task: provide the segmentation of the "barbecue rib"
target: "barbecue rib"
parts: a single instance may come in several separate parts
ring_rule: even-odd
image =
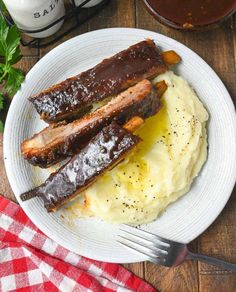
[[[25,140],[22,144],[21,149],[23,157],[28,160],[31,164],[42,167],[47,167],[75,154],[95,135],[105,126],[109,124],[114,119],[119,125],[123,125],[127,121],[134,116],[137,115],[144,119],[157,113],[157,112],[160,107],[160,98],[167,88],[167,86],[164,81],[158,83],[158,90],[154,89],[150,81],[146,80],[143,80],[134,86],[128,89],[113,99],[105,105],[93,112],[80,119],[65,125],[61,123],[55,125],[51,125],[32,137],[31,139]]]
[[[42,119],[49,123],[71,118],[78,117],[84,114],[91,108],[90,106],[95,102],[101,101],[107,97],[113,96],[146,78],[151,78],[166,71],[167,67],[163,60],[160,51],[152,40],[149,39],[138,43],[119,53],[109,58],[104,60],[96,66],[74,77],[69,78],[62,82],[47,89],[35,96],[28,98],[34,105],[37,111],[40,115]]]
[[[86,147],[85,147],[66,164],[63,166],[56,172],[50,175],[48,179],[40,186],[32,190],[21,195],[23,201],[33,197],[38,196],[42,198],[44,202],[44,205],[48,212],[55,211],[61,206],[72,199],[92,184],[99,176],[119,163],[141,140],[140,138],[134,135],[127,130],[114,123],[113,123],[102,129],[91,141]]]

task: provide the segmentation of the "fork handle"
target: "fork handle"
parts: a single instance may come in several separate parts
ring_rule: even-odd
[[[236,272],[236,264],[229,263],[225,261],[212,257],[200,254],[189,252],[187,256],[187,259],[196,260],[204,262],[212,265],[220,267],[227,270],[234,271]]]

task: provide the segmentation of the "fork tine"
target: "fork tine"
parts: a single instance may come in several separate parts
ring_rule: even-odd
[[[134,237],[142,240],[149,243],[150,245],[154,247],[159,251],[164,254],[167,254],[168,252],[168,248],[170,248],[163,244],[162,246],[162,243],[158,243],[154,242],[149,239],[144,237],[145,236],[135,234],[126,230],[122,229],[120,229],[121,231],[130,235]]]
[[[149,260],[149,261],[157,264],[161,264],[161,265],[163,264],[162,260],[156,257],[151,256],[145,252],[140,249],[136,248],[131,245],[127,243],[122,242],[118,240],[117,242],[126,247],[127,247],[132,250],[138,253],[146,256],[148,258],[145,260]]]
[[[144,244],[140,242],[135,241],[129,238],[125,237],[121,235],[117,235],[124,240],[129,242],[137,246],[139,246],[151,252],[149,253],[152,253],[152,256],[161,258],[162,257],[166,255],[164,254],[159,250],[152,246],[148,246],[147,244]]]
[[[136,228],[127,224],[122,224],[122,227],[123,225],[126,229],[126,227],[131,230],[134,231],[136,231],[138,233],[142,233],[146,236],[150,236],[148,237],[151,238],[156,239],[162,243],[163,243],[168,246],[171,244],[171,241],[167,239],[152,233],[138,228]]]

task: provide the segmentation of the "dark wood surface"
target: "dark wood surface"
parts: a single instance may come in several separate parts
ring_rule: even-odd
[[[236,62],[236,16],[232,17],[216,29],[208,31],[191,33],[178,31],[165,27],[154,20],[145,9],[141,0],[112,0],[108,6],[94,18],[54,45],[40,50],[36,49],[22,48],[24,58],[16,65],[27,73],[39,59],[54,47],[69,38],[88,31],[109,27],[135,27],[158,32],[173,38],[181,42],[192,49],[204,59],[216,72],[220,77],[229,91],[234,102],[236,102],[236,70],[235,66]],[[161,291],[172,292],[184,291],[219,292],[232,292],[236,291],[236,274],[198,262],[186,262],[180,266],[172,269],[162,267],[147,262],[124,265],[136,274],[143,278]],[[236,191],[235,189],[231,197],[222,213],[212,225],[197,239],[191,243],[191,248],[196,251],[221,258],[236,263]],[[4,160],[2,152],[3,142],[3,138],[0,134],[0,193],[14,201],[16,200],[7,179],[4,167]]]

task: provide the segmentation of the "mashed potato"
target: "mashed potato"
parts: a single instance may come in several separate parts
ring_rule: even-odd
[[[108,172],[89,188],[84,192],[86,199],[86,207],[90,214],[111,223],[124,223],[139,224],[149,222],[155,220],[160,213],[172,202],[176,200],[188,191],[194,178],[199,172],[207,157],[207,146],[206,123],[208,118],[208,114],[204,107],[194,92],[185,80],[170,71],[159,76],[154,80],[155,82],[165,80],[168,85],[168,89],[162,99],[163,106],[159,113],[146,121],[143,127],[136,132],[143,140],[135,151],[120,164],[112,170]],[[75,203],[72,208],[79,208],[79,204]]]

